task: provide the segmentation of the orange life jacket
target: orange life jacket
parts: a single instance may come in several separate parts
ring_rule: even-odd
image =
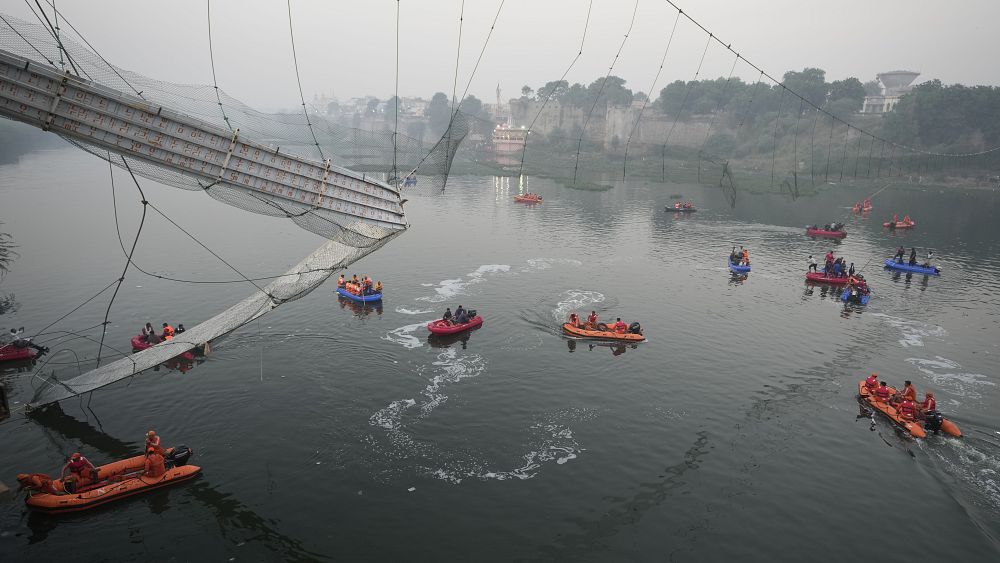
[[[916,393],[915,389],[911,386],[904,388],[902,395],[903,399],[911,401],[916,402]]]
[[[873,376],[869,376],[865,381],[865,385],[869,390],[869,391],[873,390],[877,388],[878,382],[877,377]]]
[[[888,399],[891,394],[887,386],[879,386],[875,391],[875,395],[879,400],[884,401]]]
[[[924,401],[919,404],[923,411],[936,410],[936,400],[932,397],[926,397]]]
[[[910,419],[914,418],[916,413],[916,406],[914,402],[907,399],[902,402],[899,406],[897,410],[901,417],[905,418]]]

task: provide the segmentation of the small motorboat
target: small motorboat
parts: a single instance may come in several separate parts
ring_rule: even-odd
[[[513,198],[515,202],[528,203],[543,203],[543,197],[537,194],[531,193],[527,193],[529,194],[517,195]]]
[[[631,324],[626,332],[622,333],[615,332],[612,327],[607,326],[605,323],[598,323],[594,329],[589,329],[567,322],[562,325],[563,332],[574,337],[602,340],[626,341],[637,342],[645,340],[641,327],[636,321]]]
[[[97,467],[96,480],[68,492],[62,479],[51,479],[45,474],[18,474],[18,480],[29,492],[25,502],[30,509],[50,513],[62,513],[79,511],[97,507],[110,502],[153,490],[162,488],[194,478],[200,473],[201,467],[186,464],[193,451],[185,445],[167,449],[164,454],[167,470],[159,477],[144,476],[145,455],[136,456]]]
[[[887,269],[917,273],[928,275],[940,275],[940,268],[933,266],[926,267],[921,265],[904,263],[898,262],[892,259],[886,259],[884,263]]]
[[[900,221],[893,223],[892,221],[883,223],[883,227],[893,229],[909,229],[915,227],[915,222],[913,221],[906,222]]]
[[[829,276],[822,272],[806,272],[806,279],[808,282],[823,283],[834,285],[847,285],[849,282],[849,277],[845,276],[843,277]]]
[[[143,335],[139,334],[132,337],[131,341],[132,351],[141,351],[152,347],[153,345],[146,341]],[[174,357],[190,361],[195,360],[196,356],[194,352],[190,351],[185,351]],[[198,349],[203,352],[200,347]],[[163,341],[168,343],[169,341]]]
[[[687,213],[692,213],[697,212],[697,209],[689,204],[682,204],[677,203],[665,206],[665,210],[668,212]]]
[[[845,238],[847,235],[846,231],[842,230],[828,230],[810,226],[806,228],[806,232],[807,236],[813,237],[836,238]]]
[[[894,424],[908,432],[916,438],[925,438],[928,432],[942,432],[951,436],[958,437],[962,436],[960,429],[952,422],[944,417],[937,411],[929,411],[925,413],[923,420],[910,420],[901,416],[891,404],[880,401],[867,388],[863,379],[859,384],[859,399],[872,408],[890,419]],[[894,396],[897,392],[896,388],[888,387]]]
[[[17,361],[29,360],[35,358],[38,354],[34,349],[29,346],[17,346],[13,344],[8,344],[6,345],[0,346],[0,362]]]
[[[374,293],[367,295],[361,295],[353,293],[342,287],[338,287],[336,291],[340,296],[359,302],[374,302],[382,300],[382,293]]]
[[[732,263],[731,259],[727,259],[729,268],[732,272],[737,273],[747,273],[751,271],[751,265],[743,265]]]
[[[442,319],[436,320],[428,323],[427,327],[430,332],[436,335],[447,335],[454,334],[468,330],[477,328],[483,324],[483,318],[475,313],[475,309],[469,312],[472,316],[469,321],[463,324],[452,324]]]
[[[845,288],[841,295],[841,300],[846,303],[853,303],[861,305],[867,305],[871,296],[870,291],[867,293],[859,293],[855,292],[850,288]]]

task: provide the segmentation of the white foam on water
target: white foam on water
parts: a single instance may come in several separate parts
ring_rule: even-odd
[[[966,485],[974,503],[995,513],[1000,510],[1000,458],[979,450],[965,439],[944,439],[940,444],[936,442],[933,446],[921,444],[921,448],[928,453],[937,457],[945,466],[948,472]]]
[[[413,315],[433,313],[435,311],[432,309],[424,310],[420,309],[414,310],[407,309],[403,307],[398,307],[394,310],[398,313],[402,314]]]
[[[919,371],[927,376],[935,386],[952,394],[966,399],[982,399],[981,395],[977,388],[985,385],[990,386],[997,386],[984,375],[980,374],[956,371],[961,369],[961,365],[956,362],[936,355],[935,359],[905,358],[910,363]]]
[[[553,316],[556,321],[560,323],[565,322],[569,313],[575,310],[581,310],[586,307],[595,304],[603,302],[605,298],[604,294],[594,291],[574,289],[563,291],[558,303],[553,311]]]
[[[507,272],[511,269],[509,265],[492,264],[490,265],[481,265],[474,271],[468,274],[463,278],[447,279],[440,282],[436,285],[422,284],[429,287],[434,287],[435,295],[430,296],[419,297],[415,300],[438,303],[450,300],[459,295],[465,294],[468,286],[485,281],[488,274],[495,274]]]
[[[566,265],[571,266],[582,266],[583,264],[580,260],[563,258],[539,258],[535,259],[529,259],[526,261],[528,265],[519,270],[524,273],[541,270],[546,270],[558,265],[562,266]]]
[[[384,408],[378,411],[371,416],[369,420],[371,425],[381,427],[391,431],[398,430],[402,425],[402,416],[405,411],[417,403],[412,398],[394,401]]]
[[[947,331],[940,326],[928,324],[916,321],[912,321],[880,313],[873,313],[872,316],[880,318],[887,324],[899,330],[902,337],[899,341],[902,347],[920,347],[924,346],[924,338],[931,337],[942,338],[947,335]]]
[[[412,333],[421,328],[423,328],[434,319],[431,319],[423,322],[404,326],[390,331],[381,337],[384,340],[400,344],[409,349],[417,348],[422,346],[423,342],[412,334]]]
[[[437,372],[429,381],[423,392],[426,399],[420,406],[422,417],[429,415],[433,410],[445,402],[448,397],[441,391],[445,386],[480,375],[486,368],[486,360],[478,354],[473,354],[458,356],[457,349],[449,347],[443,350],[432,364]]]

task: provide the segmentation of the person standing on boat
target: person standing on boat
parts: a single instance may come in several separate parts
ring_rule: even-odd
[[[146,433],[145,444],[145,450],[153,449],[161,453],[163,450],[160,444],[160,437],[152,429]]]
[[[931,262],[933,258],[933,252],[930,250],[928,250],[925,263],[922,265],[926,268],[928,268],[932,267]]]
[[[808,271],[817,272],[817,260],[812,256],[814,255],[809,255],[808,260],[809,260],[809,264]]]
[[[909,260],[909,265],[911,266],[916,265],[917,259],[917,254],[915,248],[916,247],[911,247],[911,250]]]
[[[159,478],[166,472],[164,457],[154,448],[148,448],[146,452],[146,458],[144,464],[144,477]]]
[[[903,262],[903,258],[905,254],[905,249],[902,245],[898,247],[895,257],[894,258],[894,259],[897,263],[902,264]]]
[[[849,277],[853,277],[856,271],[854,265],[854,263],[850,263],[848,274]]]

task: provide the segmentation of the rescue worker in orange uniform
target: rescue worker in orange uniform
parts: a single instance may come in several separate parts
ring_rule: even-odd
[[[173,338],[175,332],[172,326],[167,323],[163,323],[162,340],[169,340]]]
[[[146,459],[144,463],[144,476],[148,477],[157,478],[161,477],[166,471],[164,458],[155,448],[149,448],[146,453]]]
[[[568,323],[573,327],[576,328],[580,328],[580,323],[578,314],[574,312],[570,314]]]
[[[598,323],[598,315],[593,310],[587,318],[586,324],[588,329],[595,330]]]
[[[155,449],[158,453],[163,453],[163,448],[161,447],[160,438],[152,429],[146,433],[145,446],[144,450]]]
[[[624,334],[628,328],[626,324],[620,318],[616,318],[616,322],[614,325],[614,332],[620,334]]]
[[[904,388],[900,395],[893,398],[893,402],[896,402],[908,400],[915,404],[917,399],[917,395],[916,391],[912,385],[911,381],[907,380],[904,383]]]
[[[71,492],[75,491],[77,487],[91,483],[95,480],[97,471],[95,467],[87,458],[83,457],[80,453],[77,452],[72,454],[70,458],[62,469],[61,476],[65,484],[67,491]],[[68,470],[70,474],[66,475]]]
[[[343,274],[342,273],[337,281],[337,286],[341,288],[345,287],[346,282]]]
[[[878,388],[875,391],[875,396],[877,401],[885,403],[889,400],[891,393],[885,382],[881,381]]]
[[[374,293],[381,293],[383,287],[381,282],[380,280],[376,282],[374,289]]]
[[[927,392],[925,395],[925,399],[919,405],[919,413],[925,413],[932,410],[936,410],[936,401],[932,392]]]
[[[914,420],[917,413],[917,408],[915,402],[909,399],[905,399],[896,407],[899,415],[906,420]]]
[[[865,381],[865,386],[867,390],[871,393],[877,389],[878,385],[877,373],[872,373]]]
[[[748,249],[744,249],[743,252],[743,265],[750,265],[749,257],[749,253]]]

